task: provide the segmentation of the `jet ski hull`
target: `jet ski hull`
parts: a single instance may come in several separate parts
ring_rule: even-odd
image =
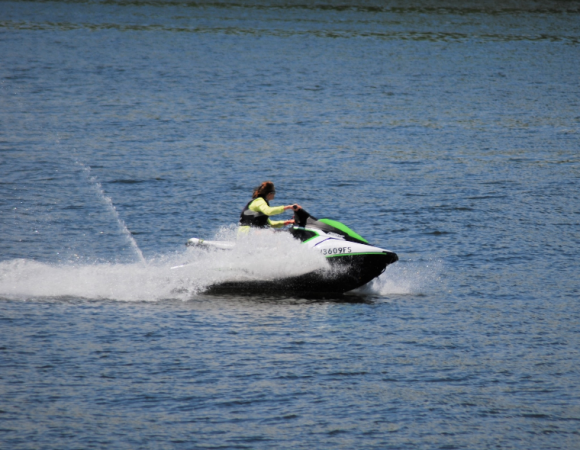
[[[342,223],[329,219],[317,219],[302,209],[297,209],[294,216],[295,224],[289,231],[294,237],[308,247],[324,256],[331,267],[294,276],[277,279],[255,280],[257,279],[223,281],[210,286],[205,292],[216,294],[294,294],[312,295],[341,294],[358,288],[366,284],[383,273],[387,266],[397,261],[398,257],[395,253],[369,244],[366,240]],[[232,250],[235,246],[234,242],[206,241],[202,239],[192,238],[185,244],[191,247],[225,250]]]
[[[366,284],[383,273],[387,266],[397,261],[399,257],[394,253],[386,252],[358,255],[333,257],[328,259],[331,265],[330,270],[320,270],[296,276],[270,280],[253,280],[227,281],[212,285],[207,289],[206,293],[213,294],[298,294],[306,295],[341,294],[358,288]]]

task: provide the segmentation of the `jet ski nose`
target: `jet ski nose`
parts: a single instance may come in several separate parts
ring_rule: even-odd
[[[387,259],[387,265],[392,264],[399,260],[398,256],[396,253],[388,251],[384,251],[386,252],[382,252],[386,255]]]

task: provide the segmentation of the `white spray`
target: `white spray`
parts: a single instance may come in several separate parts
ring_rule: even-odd
[[[143,254],[125,223],[120,217],[119,214],[114,205],[111,198],[106,195],[102,187],[101,183],[97,180],[95,176],[91,175],[91,168],[77,161],[77,163],[83,170],[93,188],[101,200],[106,206],[116,220],[119,226],[121,231],[133,249],[140,262],[144,264],[145,259]]]
[[[260,235],[251,235],[237,241],[234,250],[205,250],[198,248],[184,249],[178,253],[159,256],[144,262],[129,264],[100,263],[50,264],[21,259],[0,262],[0,297],[16,299],[72,297],[90,299],[104,299],[124,301],[156,301],[170,299],[189,300],[213,284],[225,281],[268,280],[298,275],[315,270],[328,268],[328,264],[324,257],[302,245],[288,233],[265,233]],[[217,239],[235,240],[236,226],[220,229]],[[170,269],[178,265],[182,267],[176,269]]]
[[[384,296],[391,295],[420,295],[431,290],[435,284],[441,284],[441,274],[443,270],[443,265],[441,261],[412,262],[408,261],[402,262],[400,261],[392,265],[388,266],[384,273],[366,285],[355,291],[362,294],[376,294]]]

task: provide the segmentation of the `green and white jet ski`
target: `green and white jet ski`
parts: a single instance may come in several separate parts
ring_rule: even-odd
[[[206,293],[246,293],[311,294],[316,295],[341,294],[363,286],[384,272],[387,266],[396,262],[399,258],[395,252],[370,245],[368,241],[340,222],[329,219],[317,219],[304,210],[300,209],[294,213],[295,225],[288,230],[292,235],[314,251],[320,252],[329,262],[330,270],[318,270],[295,276],[272,280],[224,281],[209,287]],[[235,247],[235,242],[223,241],[208,241],[196,238],[192,238],[187,241],[186,246],[228,250]]]

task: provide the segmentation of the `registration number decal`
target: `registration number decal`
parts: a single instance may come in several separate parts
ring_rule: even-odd
[[[351,253],[352,251],[351,247],[337,247],[339,248],[326,249],[322,249],[321,252],[324,255],[336,255],[340,254]]]

